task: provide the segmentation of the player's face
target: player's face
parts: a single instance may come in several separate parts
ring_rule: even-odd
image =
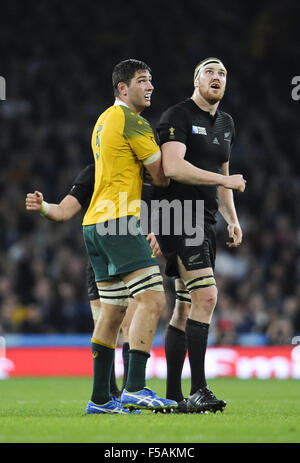
[[[225,90],[226,84],[226,77],[227,73],[225,69],[222,65],[215,63],[211,63],[203,68],[200,72],[197,85],[200,93],[203,98],[210,104],[214,104],[218,102],[223,98]]]
[[[147,107],[151,106],[151,98],[154,88],[152,84],[152,79],[151,74],[147,71],[137,71],[134,76],[131,80],[128,88],[128,92],[127,96],[129,105],[134,108],[136,112],[140,112]]]

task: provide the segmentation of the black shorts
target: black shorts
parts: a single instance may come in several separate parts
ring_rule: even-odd
[[[179,274],[177,262],[177,255],[182,260],[183,264],[187,271],[210,267],[214,270],[216,255],[216,228],[215,224],[206,223],[204,227],[204,238],[202,244],[194,246],[187,245],[186,240],[191,238],[190,237],[170,235],[172,236],[162,235],[157,236],[157,237],[162,253],[166,260],[165,274],[170,277],[174,277],[178,278]]]
[[[87,286],[88,298],[90,301],[94,300],[99,299],[99,295],[97,286],[95,280],[95,275],[92,267],[90,261],[88,261],[88,264],[86,270],[86,280]]]

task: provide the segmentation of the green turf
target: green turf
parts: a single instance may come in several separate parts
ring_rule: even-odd
[[[241,380],[228,378],[209,381],[209,385],[216,395],[228,400],[224,413],[201,415],[170,415],[154,414],[147,411],[137,416],[85,415],[85,407],[91,392],[92,379],[87,378],[13,378],[0,381],[0,443],[7,443],[184,443],[229,443],[285,443],[300,442],[300,409],[299,380]],[[147,384],[160,394],[165,394],[165,382],[161,380],[149,380]],[[187,379],[184,383],[184,392],[188,394],[189,382]]]

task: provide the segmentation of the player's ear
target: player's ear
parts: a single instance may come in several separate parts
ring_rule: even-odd
[[[127,94],[127,88],[128,88],[126,83],[124,82],[119,82],[117,86],[118,91],[120,96],[126,96]]]

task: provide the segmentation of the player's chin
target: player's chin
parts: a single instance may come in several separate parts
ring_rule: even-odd
[[[210,104],[214,104],[222,100],[224,93],[224,91],[220,89],[210,89],[210,91],[208,93],[208,99],[210,103]]]

